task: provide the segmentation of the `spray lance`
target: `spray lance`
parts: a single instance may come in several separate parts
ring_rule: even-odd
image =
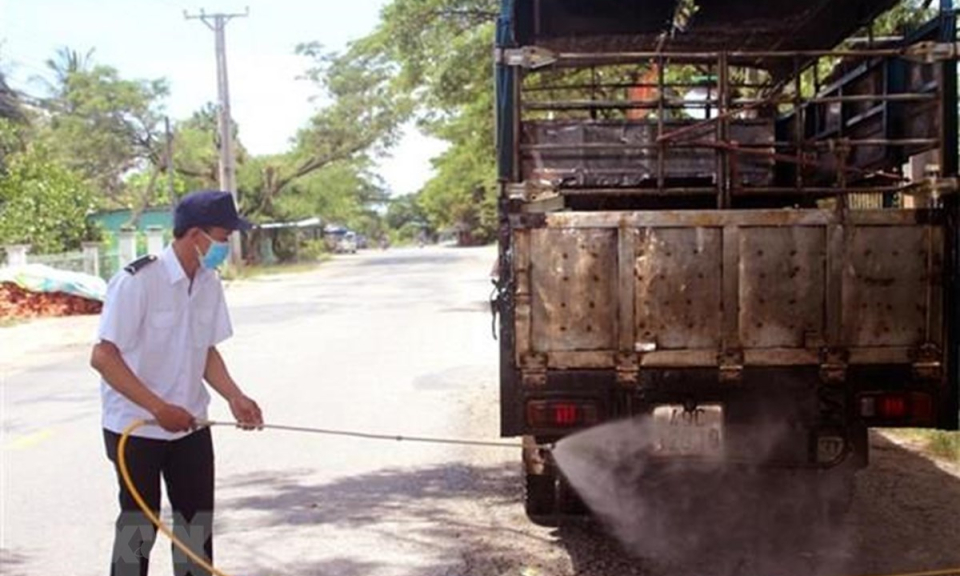
[[[179,539],[150,508],[132,481],[126,459],[126,445],[133,432],[142,427],[158,425],[155,420],[138,420],[129,425],[122,433],[118,447],[118,465],[123,482],[141,511],[154,526],[171,540],[172,544],[194,562],[215,576],[230,576],[216,568],[206,559],[197,553]],[[369,440],[407,442],[452,445],[475,447],[520,449],[522,445],[517,443],[466,439],[378,434],[356,431],[271,424],[259,424],[254,428],[354,438]],[[197,428],[218,426],[245,427],[241,423],[232,421],[197,420]],[[543,450],[553,450],[553,444],[538,445]]]

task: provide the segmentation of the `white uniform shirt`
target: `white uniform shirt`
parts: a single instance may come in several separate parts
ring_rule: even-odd
[[[192,286],[172,248],[168,246],[155,262],[146,265],[133,275],[122,270],[110,281],[98,331],[98,341],[109,341],[116,345],[129,368],[151,391],[168,403],[181,406],[197,418],[206,418],[210,397],[203,382],[208,349],[233,335],[220,279],[215,272],[201,268],[196,273]],[[103,428],[119,434],[136,419],[153,419],[151,414],[125,397],[102,380]],[[156,425],[137,429],[136,436],[169,440],[183,437],[187,433],[169,433]]]

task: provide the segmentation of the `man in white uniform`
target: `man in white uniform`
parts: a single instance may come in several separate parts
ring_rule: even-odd
[[[102,375],[103,428],[108,458],[116,465],[118,441],[123,430],[136,420],[153,420],[157,424],[138,429],[127,444],[126,459],[135,486],[156,513],[161,505],[161,476],[165,482],[174,518],[174,530],[194,551],[212,561],[212,528],[214,493],[214,459],[210,428],[198,428],[197,422],[206,418],[210,397],[204,381],[228,402],[233,415],[247,430],[262,425],[261,409],[234,383],[216,346],[233,334],[219,276],[215,271],[229,253],[229,233],[251,226],[238,215],[230,193],[203,190],[185,196],[174,211],[174,242],[161,254],[142,257],[117,274],[110,283],[90,364]],[[112,576],[146,575],[156,532],[124,486],[118,470],[120,513],[117,521],[111,568]],[[178,576],[200,576],[208,573],[174,549],[174,573]]]

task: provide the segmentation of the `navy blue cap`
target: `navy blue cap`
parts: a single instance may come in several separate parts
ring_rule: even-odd
[[[230,230],[247,230],[253,226],[238,214],[232,197],[229,192],[210,190],[190,192],[180,200],[175,209],[174,216],[174,229],[185,231],[194,227],[218,227]]]

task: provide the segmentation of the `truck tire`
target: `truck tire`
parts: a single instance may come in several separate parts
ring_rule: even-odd
[[[558,478],[556,474],[549,474],[538,475],[527,473],[525,477],[524,505],[527,516],[536,524],[543,526],[557,526],[564,519],[571,519],[588,515],[589,510],[577,493],[564,478]]]
[[[557,493],[558,503],[558,508],[563,515],[570,517],[579,517],[589,515],[589,509],[576,491],[565,478],[560,477]]]
[[[543,526],[556,526],[559,521],[557,493],[558,489],[556,476],[552,474],[535,474],[525,473],[524,482],[524,500],[525,512],[533,523]]]

